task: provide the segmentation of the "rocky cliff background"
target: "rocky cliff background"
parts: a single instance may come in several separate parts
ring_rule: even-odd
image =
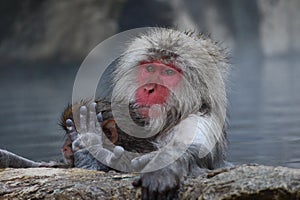
[[[298,0],[285,1],[281,0],[262,0],[252,1],[226,0],[222,1],[214,0],[155,0],[151,1],[143,0],[90,0],[84,1],[78,0],[72,1],[26,0],[22,1],[12,0],[0,2],[1,15],[0,26],[0,54],[2,58],[7,58],[29,60],[35,60],[52,59],[65,61],[82,60],[93,47],[106,38],[120,31],[143,26],[159,26],[170,27],[175,26],[182,30],[189,29],[211,33],[217,40],[224,41],[227,46],[245,49],[259,49],[266,56],[285,55],[289,53],[300,53],[300,43],[298,35],[300,31],[300,15],[298,11],[300,4]]]

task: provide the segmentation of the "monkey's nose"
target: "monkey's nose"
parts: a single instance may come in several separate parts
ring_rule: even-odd
[[[149,83],[151,84],[146,84],[144,87],[144,91],[149,94],[153,93],[155,90],[155,88],[156,84],[154,83]]]

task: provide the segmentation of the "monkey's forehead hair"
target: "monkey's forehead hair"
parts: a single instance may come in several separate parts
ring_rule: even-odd
[[[117,68],[117,72],[122,76],[124,72],[130,70],[129,68],[135,67],[142,61],[149,61],[153,60],[160,61],[167,64],[170,63],[177,65],[176,67],[183,68],[187,67],[194,68],[197,70],[206,71],[206,67],[213,68],[218,68],[221,72],[223,77],[226,77],[228,69],[228,53],[219,45],[208,37],[200,34],[196,34],[192,32],[182,32],[174,29],[158,28],[154,28],[149,31],[135,38],[128,42],[128,48],[121,57],[119,66]]]

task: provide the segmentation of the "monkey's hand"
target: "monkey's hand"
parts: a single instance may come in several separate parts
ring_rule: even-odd
[[[180,178],[177,172],[168,167],[167,167],[160,170],[143,174],[139,175],[141,176],[133,182],[133,186],[137,187],[141,187],[142,194],[142,198],[143,200],[154,199],[171,199],[176,198],[177,194],[177,190],[179,189],[180,183]]]
[[[133,169],[134,170],[138,172],[142,170],[157,154],[156,152],[152,152],[141,156],[133,158],[131,161],[131,166]]]
[[[103,120],[100,112],[96,117],[95,107],[97,103],[91,103],[89,107],[89,116],[88,118],[86,105],[80,108],[80,125],[79,132],[77,132],[74,123],[71,119],[66,119],[66,125],[71,139],[72,145],[72,149],[74,153],[74,166],[80,168],[93,169],[105,171],[109,170],[108,166],[112,167],[118,164],[120,159],[124,152],[124,148],[120,146],[115,146],[112,152],[107,149],[103,147],[102,136],[103,134],[101,126]]]

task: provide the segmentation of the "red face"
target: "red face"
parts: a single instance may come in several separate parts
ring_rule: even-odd
[[[165,103],[168,99],[170,94],[170,90],[175,89],[179,83],[182,78],[182,74],[180,70],[174,67],[168,66],[162,63],[156,62],[141,64],[138,68],[137,75],[137,79],[139,87],[136,92],[136,103],[141,106],[138,113],[146,117],[149,116],[149,109],[151,105],[157,104],[161,105]]]

